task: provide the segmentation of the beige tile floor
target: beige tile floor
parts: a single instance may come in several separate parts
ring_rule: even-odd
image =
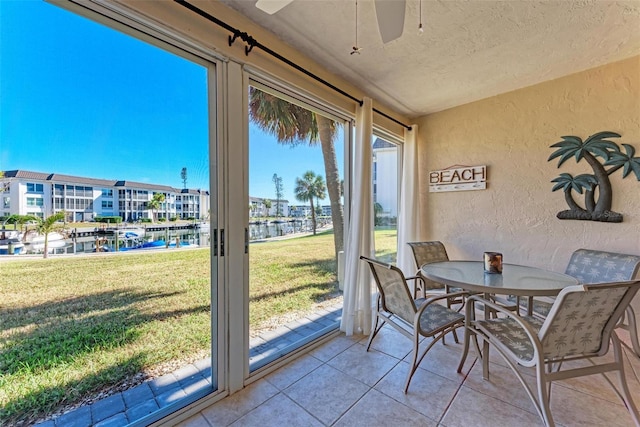
[[[438,344],[429,352],[414,376],[408,394],[403,394],[402,390],[409,363],[410,341],[386,326],[376,339],[370,352],[365,352],[366,336],[348,337],[341,335],[235,394],[207,408],[181,424],[185,427],[218,426],[368,426],[538,426],[542,424],[523,388],[501,357],[494,351],[490,358],[490,381],[483,380],[481,366],[475,355],[469,357],[461,374],[456,373],[461,346],[448,337],[446,345]],[[551,411],[558,426],[634,426],[631,416],[602,376],[592,376],[553,384]],[[625,349],[627,379],[636,404],[640,407],[640,360]],[[527,378],[534,379],[531,371]],[[610,377],[617,386],[615,376]]]

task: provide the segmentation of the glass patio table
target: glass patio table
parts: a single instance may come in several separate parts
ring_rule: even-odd
[[[528,297],[527,314],[531,315],[534,296],[555,296],[565,287],[579,284],[578,280],[570,276],[533,267],[510,264],[503,264],[502,274],[492,274],[484,272],[484,263],[480,261],[447,261],[426,264],[421,267],[422,274],[433,281],[466,290],[475,293],[483,293],[486,300],[495,295],[516,295],[516,310],[520,305],[520,297]],[[473,337],[478,354],[484,363],[488,363],[488,359],[483,356],[478,344],[473,326],[465,327],[463,352],[457,371],[460,372],[470,346],[470,338]],[[484,316],[489,317],[490,311],[485,303],[484,308]]]
[[[421,267],[422,274],[428,278],[436,282],[478,293],[508,295],[533,297],[538,296],[555,296],[565,287],[578,284],[578,280],[568,275],[537,268],[512,264],[503,264],[502,274],[492,274],[484,272],[484,263],[480,261],[446,261],[426,264]]]

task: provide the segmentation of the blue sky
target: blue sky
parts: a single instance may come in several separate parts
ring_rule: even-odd
[[[205,68],[168,52],[42,1],[0,1],[0,92],[0,170],[21,169],[107,179],[121,179],[182,187],[180,172],[183,166],[188,168],[188,188],[208,188],[208,139],[207,72]],[[291,148],[278,145],[273,138],[250,126],[250,195],[275,198],[275,189],[271,178],[275,172],[283,178],[285,197],[292,202],[295,178],[310,170],[325,176],[320,147],[299,146]],[[338,142],[336,149],[340,157],[344,146]]]

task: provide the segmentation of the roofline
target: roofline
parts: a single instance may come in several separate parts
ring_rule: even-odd
[[[53,182],[69,182],[94,185],[99,186],[136,188],[181,194],[185,190],[165,185],[145,183],[123,180],[110,180],[77,176],[55,173],[49,173],[37,172],[18,169],[14,170],[2,171],[4,175],[3,179],[9,178],[30,179]],[[210,195],[209,191],[200,189],[185,189],[190,194],[197,194]]]

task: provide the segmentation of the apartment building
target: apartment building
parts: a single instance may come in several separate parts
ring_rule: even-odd
[[[43,218],[63,210],[67,212],[69,222],[91,221],[98,216],[119,216],[125,221],[135,221],[153,217],[154,213],[149,207],[149,203],[157,192],[166,197],[157,212],[157,217],[167,219],[207,219],[210,207],[210,195],[208,191],[197,189],[179,189],[169,186],[136,182],[124,180],[109,180],[75,176],[53,173],[47,173],[19,170],[4,171],[0,183],[0,217],[6,217],[13,214],[37,216]]]
[[[265,198],[250,197],[249,216],[252,218],[266,217],[287,216],[290,210],[289,205],[289,201],[285,199],[279,199],[281,200]],[[268,199],[269,204],[264,202]]]

